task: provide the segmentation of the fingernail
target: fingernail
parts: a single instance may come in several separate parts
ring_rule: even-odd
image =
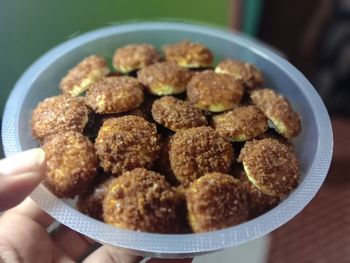
[[[33,149],[16,154],[9,157],[0,161],[0,173],[4,175],[13,175],[36,171],[42,167],[45,161],[45,152],[39,148]]]

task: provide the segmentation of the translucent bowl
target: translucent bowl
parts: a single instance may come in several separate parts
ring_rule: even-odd
[[[58,84],[67,71],[85,57],[95,53],[111,58],[116,47],[131,43],[150,43],[159,48],[164,44],[175,42],[185,39],[205,44],[214,52],[216,61],[225,58],[232,58],[250,62],[262,70],[267,80],[267,85],[286,96],[291,102],[294,108],[302,117],[302,132],[295,141],[297,154],[301,162],[302,174],[299,187],[275,208],[261,216],[242,224],[216,231],[199,234],[158,234],[138,232],[113,227],[88,217],[74,209],[67,200],[59,200],[42,185],[35,189],[31,196],[44,210],[58,221],[74,230],[102,243],[119,247],[138,255],[158,257],[187,257],[211,252],[238,245],[265,235],[282,225],[299,213],[312,199],[324,181],[331,161],[333,146],[332,130],[328,113],[321,99],[309,81],[292,65],[262,44],[237,34],[201,26],[179,23],[139,23],[113,26],[90,32],[67,41],[48,52],[32,65],[17,82],[7,102],[3,118],[2,138],[6,156],[37,146],[31,135],[29,124],[33,108],[45,98],[59,93]]]

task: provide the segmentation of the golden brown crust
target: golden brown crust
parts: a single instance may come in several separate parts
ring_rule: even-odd
[[[227,173],[233,160],[233,149],[230,143],[219,135],[216,131],[209,127],[199,127],[180,131],[173,136],[170,142],[170,148],[169,155],[171,167],[178,181],[179,181],[186,186],[191,182],[209,172],[218,172]]]
[[[166,96],[154,101],[152,108],[152,115],[154,120],[165,127],[174,131],[208,125],[207,121],[203,112],[201,109],[195,108],[189,103],[175,98],[171,96]]]
[[[140,231],[163,233],[178,233],[182,231],[184,216],[180,214],[182,204],[183,200],[179,194],[171,188],[162,175],[142,168],[138,168],[126,173],[122,175],[114,180],[109,187],[103,203],[104,219],[106,223],[119,227]]]
[[[252,92],[251,97],[254,104],[263,111],[266,116],[271,120],[275,127],[276,131],[283,135],[285,138],[290,139],[297,136],[301,131],[301,127],[300,116],[295,112],[290,104],[287,99],[280,95],[276,92],[270,89],[265,88],[265,89],[256,90]]]
[[[185,40],[174,44],[164,45],[163,49],[165,56],[166,61],[172,61],[183,67],[193,68],[208,67],[212,64],[213,60],[213,56],[210,50],[206,47],[198,43],[194,43]]]
[[[79,211],[89,216],[98,220],[103,221],[103,210],[102,203],[108,188],[113,179],[104,174],[97,177],[90,185],[88,189],[85,193],[79,195],[76,205]]]
[[[221,112],[226,110],[233,109],[240,101],[243,95],[244,91],[243,86],[233,78],[227,75],[214,73],[212,70],[208,70],[196,74],[189,83],[187,88],[187,92],[188,100],[196,106],[203,109],[214,112]]]
[[[131,77],[124,76],[120,77],[111,77],[105,78],[94,84],[92,84],[86,95],[86,103],[97,113],[101,114],[105,114],[125,112],[136,108],[142,103],[144,98],[143,89],[142,85],[135,79]]]
[[[239,178],[244,188],[247,193],[249,210],[249,214],[250,218],[254,218],[265,213],[270,210],[276,206],[277,206],[280,201],[280,198],[268,195],[267,195],[262,192],[250,182],[245,173],[242,171]]]
[[[95,142],[95,147],[100,160],[100,164],[106,172],[110,172],[116,177],[124,172],[139,167],[143,167],[150,168],[157,157],[160,149],[159,142],[159,137],[155,125],[150,123],[143,118],[129,115],[117,118],[110,118],[104,121]]]
[[[46,139],[44,144],[42,147],[45,152],[47,163],[47,171],[44,183],[53,193],[59,197],[73,198],[75,195],[83,193],[97,174],[98,160],[92,143],[85,137],[79,133],[72,131],[55,134]]]
[[[239,161],[243,162],[244,169],[249,179],[259,190],[265,194],[278,197],[282,197],[288,194],[297,186],[299,177],[300,176],[299,163],[294,152],[288,147],[274,139],[265,139],[261,140],[248,141],[240,152]]]
[[[88,121],[89,110],[82,98],[78,98],[61,95],[48,98],[38,104],[36,108],[34,109],[32,114],[31,125],[33,137],[42,143],[45,139],[47,137],[59,132],[70,131],[70,130],[82,133],[84,128]]]
[[[187,205],[189,222],[194,232],[204,232],[216,230],[242,223],[248,219],[248,206],[246,194],[240,182],[240,181],[229,175],[218,173],[208,173],[194,182],[187,191]]]
[[[91,84],[97,82],[105,76],[110,72],[106,61],[102,56],[93,55],[86,58],[69,71],[66,76],[62,79],[60,83],[60,87],[63,93],[64,94],[72,96],[77,96],[87,90]]]
[[[160,62],[143,68],[138,72],[137,77],[140,82],[147,87],[148,91],[152,94],[157,95],[164,95],[177,94],[185,91],[187,85],[191,78],[193,73],[183,68],[172,62]]]
[[[212,122],[213,126],[218,133],[229,140],[236,141],[244,141],[249,140],[264,132],[268,129],[268,124],[267,119],[263,113],[257,107],[253,106],[247,106],[243,107],[240,107],[233,110],[213,117]]]
[[[227,74],[233,76],[236,80],[241,82],[244,86],[245,90],[249,92],[257,88],[261,87],[264,81],[261,71],[251,64],[241,61],[229,59],[225,59],[218,64],[215,69],[215,72],[221,74]]]
[[[156,49],[152,45],[148,44],[130,44],[117,49],[116,50],[113,57],[113,65],[116,70],[123,73],[127,73],[135,70],[140,69],[148,65],[155,63],[159,61],[160,57]]]
[[[265,139],[269,138],[274,139],[278,141],[286,146],[292,151],[294,151],[294,145],[289,141],[281,135],[278,133],[273,129],[268,129],[267,131],[255,137],[254,139],[259,140]]]

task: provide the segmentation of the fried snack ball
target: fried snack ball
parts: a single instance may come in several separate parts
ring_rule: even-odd
[[[239,178],[247,194],[249,210],[249,216],[250,218],[254,218],[265,213],[273,208],[280,202],[280,198],[268,195],[267,195],[262,192],[250,182],[243,170],[240,174]]]
[[[287,99],[281,95],[270,89],[266,88],[264,89],[254,90],[251,94],[251,98],[254,104],[259,108],[260,108],[273,124],[277,132],[286,138],[290,139],[297,136],[301,131],[301,125],[300,116],[295,112]]]
[[[208,173],[194,182],[187,191],[187,197],[188,219],[190,225],[194,233],[212,231],[239,224],[247,220],[249,211],[246,193],[240,181],[229,175],[218,173]]]
[[[213,56],[210,50],[206,47],[198,43],[194,43],[185,40],[174,44],[164,45],[163,50],[165,55],[165,59],[176,63],[180,66],[188,68],[196,68],[207,67],[211,66],[213,60]]]
[[[67,75],[62,79],[60,83],[60,87],[63,93],[72,96],[78,96],[89,88],[89,85],[98,81],[108,74],[110,70],[105,59],[102,56],[93,55],[86,58],[69,71]]]
[[[247,106],[243,107],[240,107],[228,112],[219,115],[213,116],[212,121],[213,126],[218,133],[229,140],[236,142],[245,141],[249,140],[264,132],[268,129],[268,123],[267,119],[260,109],[255,106]]]
[[[156,50],[152,45],[148,44],[130,44],[117,49],[116,49],[115,53],[113,57],[113,65],[116,70],[123,73],[128,73],[132,71],[140,69],[146,66],[157,62],[160,58]]]
[[[98,220],[103,221],[103,210],[102,203],[108,188],[111,183],[113,179],[104,174],[97,177],[90,185],[85,193],[79,195],[77,202],[77,207],[79,211],[89,216]]]
[[[186,69],[182,68],[175,63],[171,62],[159,62],[143,68],[137,73],[137,77],[140,82],[145,86],[146,86],[149,93],[160,96],[164,95],[168,95],[181,93],[185,91],[187,85],[193,75],[194,74]]]
[[[249,181],[263,193],[267,195],[278,197],[282,197],[288,194],[297,186],[299,177],[300,176],[299,163],[295,154],[290,148],[274,139],[265,139],[259,140],[248,141],[240,153],[239,159],[243,164],[244,169]]]
[[[81,134],[74,131],[68,131],[53,135],[46,139],[42,147],[45,152],[47,163],[47,171],[44,183],[55,195],[61,198],[72,198],[77,195],[85,192],[85,191],[97,174],[98,160],[93,144],[89,140]]]
[[[257,88],[261,87],[264,81],[261,71],[251,64],[244,62],[236,60],[229,59],[225,59],[218,64],[215,69],[215,72],[219,74],[227,74],[233,76],[237,81],[241,82],[247,92],[251,91]]]
[[[142,103],[144,98],[143,89],[142,85],[135,79],[131,77],[125,76],[120,77],[111,77],[105,78],[94,84],[89,89],[86,94],[86,102],[96,113],[103,114],[107,114],[125,112],[136,108]]]
[[[70,130],[82,133],[84,128],[87,124],[90,111],[87,107],[83,99],[64,95],[60,95],[58,96],[50,97],[39,103],[32,113],[31,125],[33,137],[41,143],[49,136],[59,132],[69,131]]]
[[[196,74],[190,81],[187,87],[187,92],[188,100],[192,103],[197,107],[213,112],[220,112],[232,109],[239,103],[243,95],[244,91],[243,87],[240,83],[230,76],[222,74],[218,74],[211,70],[207,70]]]
[[[165,96],[155,101],[154,102],[152,108],[152,115],[154,120],[165,127],[174,131],[196,127],[204,126],[208,125],[208,124],[203,111],[201,109],[195,108],[189,103],[175,98],[171,96]]]
[[[143,118],[129,115],[117,118],[111,118],[104,121],[102,126],[95,141],[95,147],[100,160],[100,164],[104,171],[110,173],[115,176],[121,175],[124,171],[129,171],[135,168],[141,167],[150,168],[157,157],[160,149],[159,142],[159,138],[155,125],[150,123]]]
[[[117,227],[146,232],[167,233],[180,233],[185,220],[185,216],[181,214],[183,198],[169,185],[161,174],[141,168],[137,168],[124,173],[119,177],[113,180],[108,189],[103,202],[103,216],[106,223],[113,225]]]
[[[196,179],[202,176],[206,173],[215,172],[227,173],[233,160],[233,149],[230,143],[219,135],[216,131],[209,127],[198,127],[179,131],[170,139],[170,147],[169,154],[170,164],[176,178],[180,182],[184,185],[187,186]]]

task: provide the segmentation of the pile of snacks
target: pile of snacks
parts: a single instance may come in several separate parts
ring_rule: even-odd
[[[58,198],[77,198],[76,206],[82,213],[115,226],[144,232],[173,233],[205,232],[220,229],[238,224],[260,215],[274,207],[297,186],[300,174],[299,163],[289,140],[297,136],[301,130],[300,118],[286,98],[269,88],[265,88],[263,74],[254,66],[245,62],[229,59],[222,60],[215,68],[211,68],[213,61],[212,52],[205,46],[187,41],[163,46],[163,56],[150,44],[131,44],[116,49],[113,59],[114,73],[110,70],[105,59],[97,55],[87,57],[67,73],[60,83],[61,95],[45,99],[33,111],[31,124],[33,137],[39,142],[46,154],[48,171],[44,183]]]

